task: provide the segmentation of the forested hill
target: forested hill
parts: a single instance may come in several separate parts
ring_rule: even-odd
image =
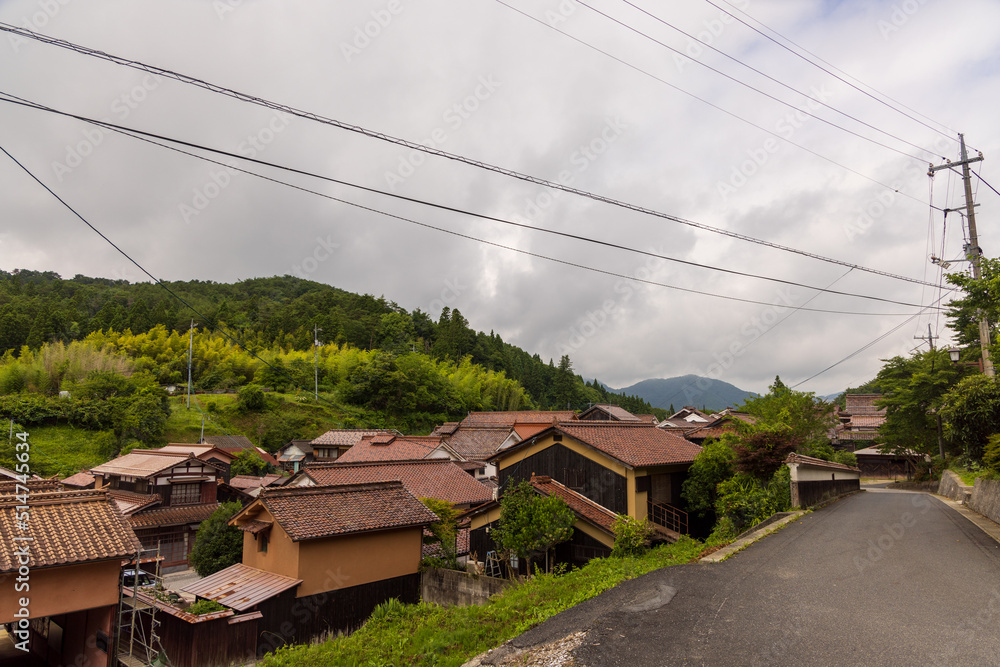
[[[232,284],[204,281],[166,282],[169,292],[160,285],[81,276],[63,280],[56,272],[0,271],[0,355],[17,356],[24,346],[37,351],[44,343],[79,341],[96,332],[130,332],[135,335],[156,330],[186,334],[193,320],[196,328],[224,335],[250,352],[311,350],[316,326],[322,343],[362,349],[378,349],[393,353],[422,352],[437,359],[459,361],[466,357],[488,370],[502,373],[521,384],[539,409],[570,406],[579,409],[593,402],[615,403],[635,413],[658,413],[644,400],[609,392],[598,382],[586,383],[572,372],[571,360],[565,356],[558,365],[504,342],[499,335],[473,331],[459,311],[445,308],[437,320],[418,309],[410,312],[383,297],[359,295],[319,283],[289,276],[251,279]],[[253,379],[245,375],[221,373],[204,365],[196,371],[195,385],[204,389],[239,386]],[[155,371],[161,382],[180,382],[186,378],[184,357],[157,360]]]

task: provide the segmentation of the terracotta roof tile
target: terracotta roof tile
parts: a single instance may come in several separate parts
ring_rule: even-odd
[[[181,525],[192,523],[199,523],[209,517],[219,507],[219,503],[202,504],[157,508],[136,513],[127,518],[134,529],[141,529]]]
[[[30,492],[35,493],[61,491],[66,489],[60,480],[52,479],[36,479],[29,479],[27,486]],[[18,482],[13,480],[7,481],[0,481],[0,496],[11,495],[15,495],[19,486],[24,487]]]
[[[878,394],[848,394],[845,398],[845,412],[855,415],[861,415],[865,414],[870,415],[885,414],[885,408],[880,408],[876,407],[875,402],[884,397]]]
[[[618,515],[547,476],[533,476],[530,481],[533,487],[539,492],[548,496],[557,496],[564,500],[570,508],[579,516],[595,526],[613,535],[613,525]]]
[[[87,487],[94,484],[96,480],[95,476],[86,471],[81,471],[60,481],[66,486],[68,486],[80,488]]]
[[[676,434],[647,423],[599,422],[567,422],[555,425],[554,429],[590,446],[631,467],[690,463],[701,450],[700,446],[688,441]],[[525,441],[491,457],[498,458],[521,447],[531,441]]]
[[[323,434],[311,441],[312,446],[328,446],[333,445],[348,446],[352,446],[356,444],[366,435],[375,435],[381,433],[395,433],[395,431],[388,429],[334,429]]]
[[[125,519],[101,490],[74,491],[30,493],[27,531],[19,530],[17,518],[19,500],[12,496],[0,496],[0,534],[5,536],[0,542],[0,573],[17,570],[19,564],[14,550],[23,545],[12,538],[21,535],[31,536],[29,567],[36,568],[124,558],[134,554],[141,546]]]
[[[320,486],[393,481],[400,481],[411,494],[418,498],[435,498],[448,501],[454,505],[488,502],[493,496],[492,490],[475,479],[450,460],[425,459],[408,462],[384,462],[347,464],[339,463],[307,465],[304,472]]]
[[[462,426],[497,426],[501,425],[512,427],[516,423],[543,423],[548,424],[575,419],[575,411],[499,411],[495,412],[471,412],[461,421]]]
[[[382,483],[338,486],[264,489],[256,501],[234,517],[232,523],[237,525],[251,519],[250,512],[258,503],[262,504],[294,541],[314,539],[337,535],[425,525],[437,521],[437,516],[418,500],[399,481]]]
[[[278,474],[269,474],[262,476],[255,476],[243,475],[232,477],[229,483],[232,487],[243,490],[248,489],[255,489],[272,485],[283,477]]]
[[[619,406],[610,404],[596,404],[581,413],[577,418],[581,420],[598,420],[603,419],[595,414],[601,412],[614,421],[638,422],[643,420],[630,412]]]
[[[463,458],[471,460],[484,460],[496,452],[502,443],[509,437],[512,427],[506,426],[476,426],[472,427],[461,426],[445,441],[447,445]]]
[[[113,489],[107,489],[108,496],[126,517],[138,511],[152,507],[161,503],[163,499],[157,494],[142,494],[123,490]]]
[[[237,563],[184,588],[182,590],[195,596],[215,601],[225,606],[242,612],[301,583],[301,580],[250,567],[241,563]]]
[[[393,435],[391,442],[380,444],[373,442],[377,437],[381,443],[391,434],[376,434],[372,436],[365,436],[337,459],[339,463],[354,462],[397,461],[421,459],[429,455],[440,443],[440,438],[436,437],[406,436]]]

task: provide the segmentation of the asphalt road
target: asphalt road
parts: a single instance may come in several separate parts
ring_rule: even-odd
[[[672,567],[635,579],[553,618],[513,641],[516,646],[532,646],[583,630],[588,632],[581,646],[572,653],[577,664],[589,666],[628,665],[1000,665],[1000,546],[973,524],[935,498],[926,494],[870,491],[847,498],[805,516],[723,562]]]

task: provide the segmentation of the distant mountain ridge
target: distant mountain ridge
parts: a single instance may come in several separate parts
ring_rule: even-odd
[[[756,394],[741,389],[729,383],[695,375],[686,375],[672,378],[648,379],[620,389],[608,387],[613,392],[636,396],[648,402],[654,407],[669,410],[672,404],[677,411],[684,406],[704,407],[711,411],[718,411],[731,406],[737,406]]]

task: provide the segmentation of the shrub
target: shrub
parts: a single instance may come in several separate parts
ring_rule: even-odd
[[[718,484],[731,477],[735,471],[736,454],[726,440],[709,442],[695,458],[689,470],[688,476],[682,486],[682,496],[688,504],[688,511],[702,517],[714,513]]]
[[[220,506],[209,518],[202,522],[197,532],[194,546],[190,558],[191,565],[200,576],[204,577],[224,569],[241,561],[243,544],[243,534],[239,529],[228,525],[228,520],[243,508],[239,501],[231,501]]]
[[[260,386],[253,384],[249,384],[238,390],[236,406],[238,411],[243,412],[259,412],[265,409],[266,405],[266,399],[263,391]]]
[[[646,519],[641,520],[627,515],[618,515],[613,524],[613,529],[615,537],[613,550],[611,555],[615,557],[636,556],[641,554],[649,548],[653,534],[653,528]]]
[[[203,599],[192,604],[187,610],[188,613],[195,615],[202,615],[222,611],[226,609],[223,605],[215,601]]]

